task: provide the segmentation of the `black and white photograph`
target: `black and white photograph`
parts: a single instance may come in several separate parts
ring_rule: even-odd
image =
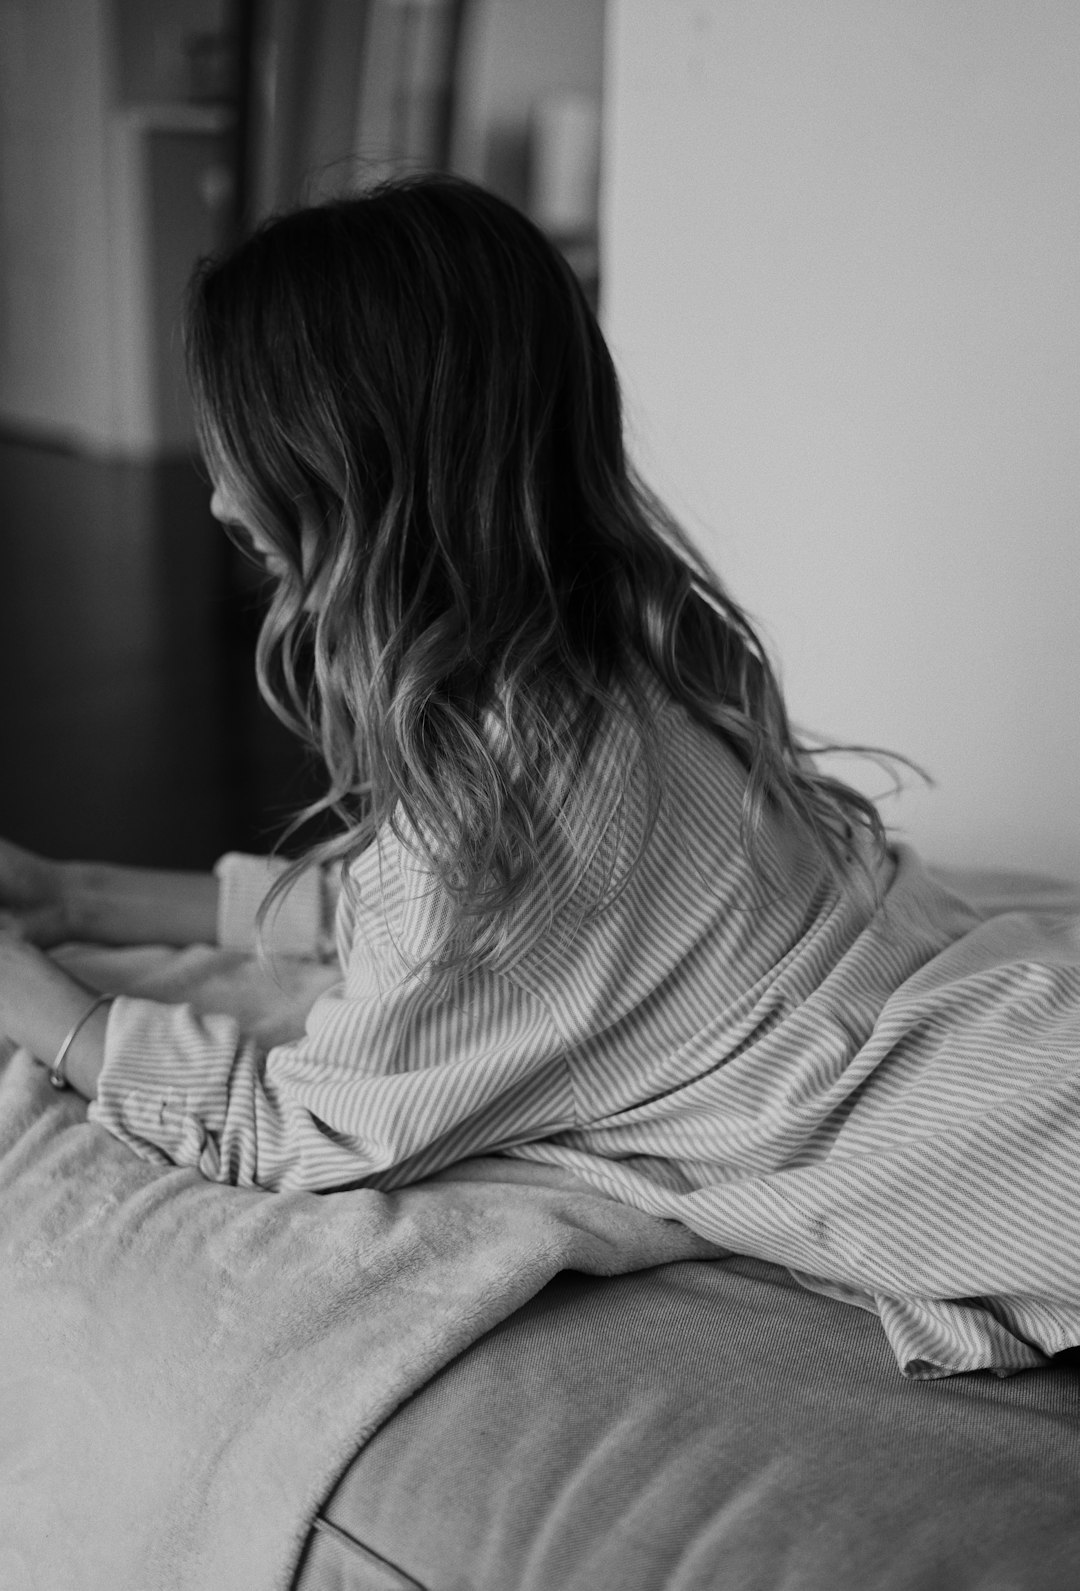
[[[1080,1579],[1080,13],[1076,0],[0,0],[0,1591],[1069,1591]]]

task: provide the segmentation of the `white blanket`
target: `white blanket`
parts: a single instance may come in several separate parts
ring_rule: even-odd
[[[266,1194],[209,1184],[192,1171],[148,1166],[87,1120],[84,1105],[72,1094],[57,1095],[25,1052],[0,1051],[0,1589],[6,1591],[286,1591],[312,1518],[355,1451],[409,1394],[566,1267],[605,1275],[718,1252],[679,1225],[640,1214],[537,1168],[502,1160],[476,1161],[400,1193]],[[286,964],[276,987],[248,957],[195,947],[184,952],[82,950],[64,957],[89,983],[232,1014],[267,1043],[299,1032],[304,1011],[332,974],[308,963]]]

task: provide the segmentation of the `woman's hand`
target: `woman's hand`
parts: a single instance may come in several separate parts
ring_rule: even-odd
[[[70,902],[66,897],[63,865],[38,856],[10,842],[0,839],[0,917],[5,918],[26,939],[37,945],[50,946],[75,936]]]

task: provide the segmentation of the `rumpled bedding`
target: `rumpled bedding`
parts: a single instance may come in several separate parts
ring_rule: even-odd
[[[497,1159],[470,1162],[425,1183],[387,1195],[366,1189],[332,1194],[268,1194],[211,1184],[192,1171],[146,1164],[92,1123],[76,1095],[54,1093],[41,1066],[0,1048],[0,1591],[287,1591],[311,1520],[357,1449],[413,1391],[567,1268],[603,1276],[721,1252],[684,1227],[617,1203],[543,1166]],[[278,962],[275,981],[242,953],[208,949],[111,951],[81,947],[61,956],[88,984],[230,1014],[265,1045],[299,1033],[306,1010],[336,973],[314,963]],[[1076,911],[1077,891],[1028,880],[951,876],[948,883],[988,910]]]
[[[82,1100],[50,1089],[44,1069],[9,1046],[0,1052],[0,1587],[6,1591],[287,1591],[311,1520],[355,1451],[409,1394],[566,1268],[605,1276],[719,1251],[681,1226],[637,1212],[540,1168],[499,1160],[474,1161],[398,1193],[270,1194],[209,1184],[193,1171],[149,1166],[88,1120]],[[194,947],[185,951],[70,949],[60,957],[89,984],[232,1014],[265,1044],[299,1033],[305,1010],[335,973],[313,963],[278,963],[275,983],[254,960],[233,952]]]

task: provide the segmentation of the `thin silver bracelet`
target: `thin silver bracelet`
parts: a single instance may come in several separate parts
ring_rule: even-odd
[[[49,1081],[53,1089],[64,1090],[70,1086],[63,1069],[64,1062],[72,1044],[80,1031],[95,1011],[105,1004],[112,1002],[114,996],[107,994],[99,994],[77,1020],[65,1037],[52,1064],[48,1069]]]

